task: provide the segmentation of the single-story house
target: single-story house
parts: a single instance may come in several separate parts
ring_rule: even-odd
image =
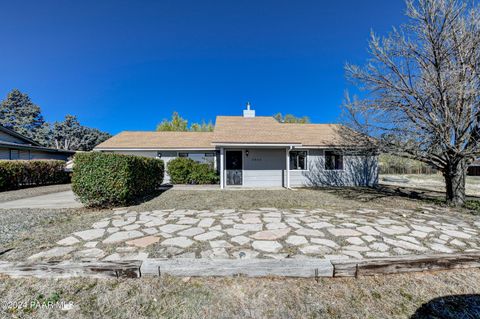
[[[242,116],[217,116],[214,132],[158,132],[124,131],[100,144],[96,147],[94,151],[109,152],[160,158],[166,162],[177,157],[188,157],[200,162],[210,162],[220,174],[220,187],[272,187],[331,186],[372,186],[378,183],[378,163],[376,151],[363,149],[342,134],[347,131],[343,126],[335,124],[298,124],[280,123],[274,117],[255,116],[255,112],[248,105]],[[170,182],[167,174],[165,182]]]
[[[18,133],[4,127],[0,125],[0,160],[31,160],[50,159],[67,161],[69,157],[71,157],[76,153],[73,151],[59,150],[42,146],[38,143]]]

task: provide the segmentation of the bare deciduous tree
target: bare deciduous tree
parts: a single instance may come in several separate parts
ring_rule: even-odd
[[[455,206],[463,205],[465,201],[465,177],[468,166],[480,153],[479,137],[480,133],[480,10],[473,2],[467,3],[455,0],[412,0],[406,2],[409,22],[398,29],[394,29],[388,36],[381,38],[372,33],[369,45],[370,58],[366,66],[346,65],[347,77],[366,93],[360,98],[351,99],[347,96],[344,106],[355,129],[375,137],[381,150],[425,162],[442,172],[446,182],[446,198],[448,203]]]

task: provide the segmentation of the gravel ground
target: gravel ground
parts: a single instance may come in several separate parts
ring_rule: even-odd
[[[54,280],[0,278],[0,291],[2,306],[0,317],[5,318],[143,318],[346,318],[350,319],[383,318],[480,318],[480,269],[437,272],[418,273],[352,278],[319,278],[318,282],[313,279],[255,278],[173,278],[168,276],[133,279],[97,279],[85,278]],[[57,307],[43,308],[31,307],[49,301],[55,303],[73,305],[62,310]]]
[[[61,184],[59,185],[52,185],[28,188],[10,191],[0,192],[0,209],[1,207],[1,202],[11,201],[35,196],[43,195],[71,190],[71,184]]]
[[[82,209],[60,209],[56,210],[26,209],[4,210],[0,209],[0,259],[9,260],[22,260],[35,253],[54,246],[56,242],[61,239],[67,234],[89,227],[92,223],[112,213],[108,210],[98,211]],[[5,250],[13,249],[3,254]]]

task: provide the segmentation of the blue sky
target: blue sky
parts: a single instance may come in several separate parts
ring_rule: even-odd
[[[13,87],[29,94],[34,102],[40,105],[47,121],[61,120],[66,113],[77,115],[83,124],[114,133],[124,130],[153,130],[156,124],[176,111],[191,121],[214,120],[216,115],[239,115],[249,100],[258,115],[271,115],[278,112],[309,116],[316,123],[335,122],[338,118],[344,91],[348,87],[343,68],[346,62],[364,64],[367,58],[367,41],[371,29],[382,35],[405,21],[403,0],[287,1],[173,0],[43,1],[0,1],[0,96],[2,100]]]

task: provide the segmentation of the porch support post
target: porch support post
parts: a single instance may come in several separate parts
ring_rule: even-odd
[[[290,147],[287,147],[286,152],[286,188],[290,188]]]
[[[220,183],[221,189],[224,189],[224,154],[224,149],[222,146],[220,149]]]

